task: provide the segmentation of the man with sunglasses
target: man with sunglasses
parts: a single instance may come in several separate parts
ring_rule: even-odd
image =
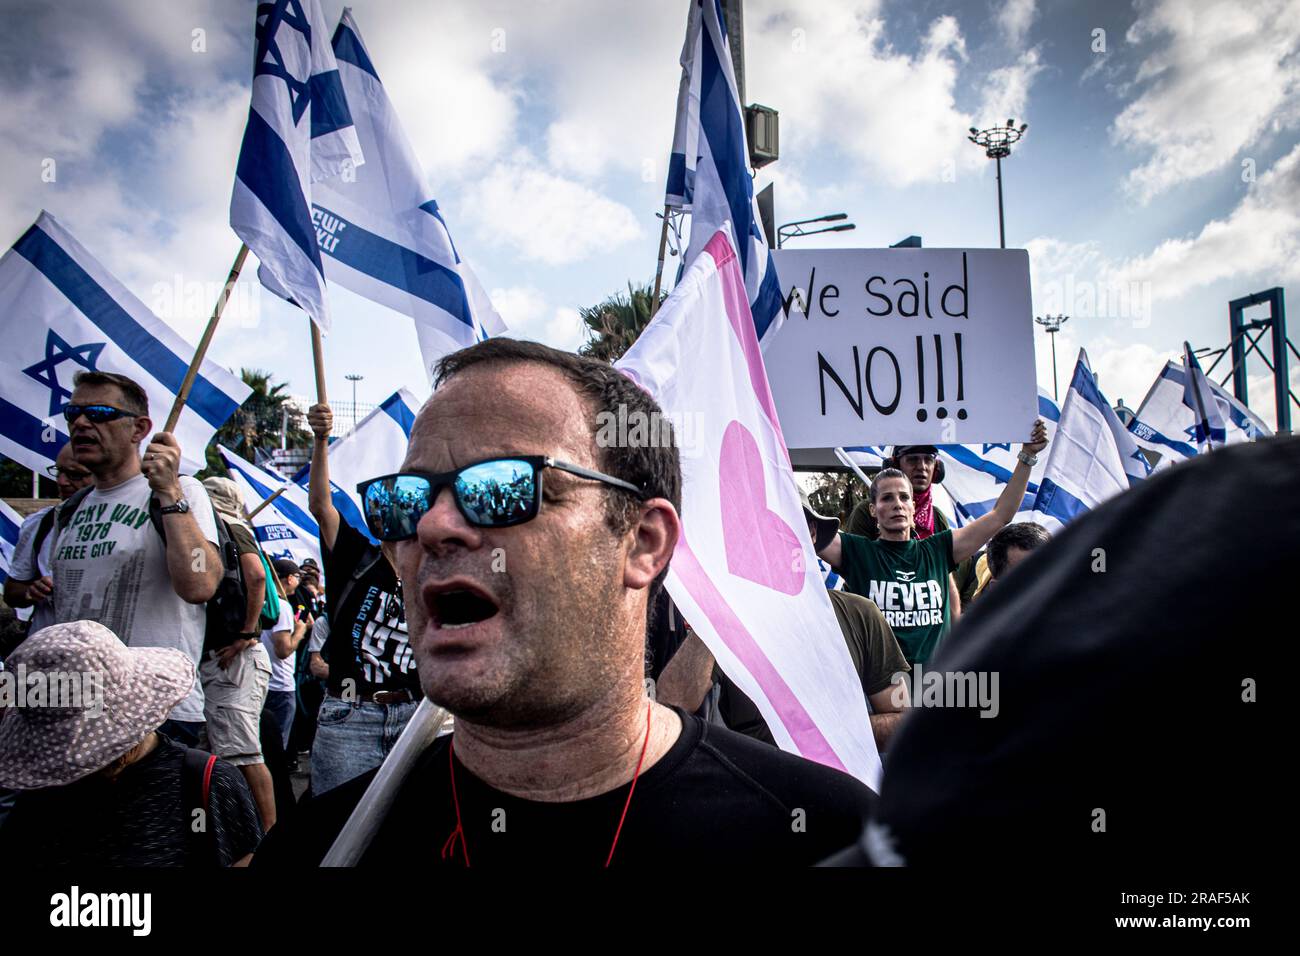
[[[54,589],[52,565],[55,537],[51,533],[55,519],[55,505],[35,511],[23,521],[15,547],[9,576],[4,585],[4,600],[14,609],[33,607],[28,626],[29,634],[56,623],[52,599]],[[47,472],[55,479],[60,500],[65,501],[82,488],[91,485],[92,474],[76,462],[71,445],[65,443],[56,456],[56,462]]]
[[[319,525],[325,577],[330,585],[326,595],[330,627],[324,654],[330,662],[325,696],[319,707],[311,750],[311,786],[313,794],[323,793],[379,765],[393,747],[423,695],[408,639],[402,590],[389,555],[343,517],[333,503],[328,458],[328,444],[333,422],[330,406],[320,403],[309,408],[307,419],[314,438],[309,484],[309,506]]]
[[[445,357],[435,371],[435,392],[417,416],[402,471],[360,486],[370,531],[391,547],[403,583],[412,643],[424,692],[456,717],[455,733],[438,739],[418,758],[361,860],[361,866],[488,867],[813,864],[855,838],[873,795],[854,778],[706,723],[645,696],[646,612],[663,580],[680,533],[681,470],[678,450],[671,440],[609,446],[598,443],[598,415],[624,413],[628,420],[665,421],[652,398],[610,365],[531,342],[496,337]],[[370,774],[300,806],[299,813],[269,834],[253,865],[319,863],[374,774]]]
[[[58,516],[53,565],[55,612],[57,623],[91,619],[108,626],[126,645],[178,648],[199,666],[206,627],[205,602],[214,595],[222,573],[214,512],[206,491],[197,479],[179,474],[180,448],[173,434],[155,433],[141,456],[140,446],[153,432],[146,392],[130,378],[113,373],[85,371],[77,373],[71,398],[64,410],[74,460],[93,475],[93,488],[81,498],[68,501]],[[197,743],[204,719],[201,682],[195,681],[189,694],[172,711],[163,732],[190,745]]]

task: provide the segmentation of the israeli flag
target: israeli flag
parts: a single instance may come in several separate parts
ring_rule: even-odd
[[[363,152],[370,162],[352,176],[319,183],[312,194],[312,211],[327,278],[362,296],[413,318],[425,367],[431,382],[433,365],[444,355],[505,331],[505,326],[471,268],[460,258],[415,154],[370,58],[350,9],[345,9],[332,41],[339,73]]]
[[[117,373],[131,378],[145,390],[156,431],[162,428],[195,353],[195,348],[161,320],[119,282],[51,215],[45,211],[0,260],[0,340],[5,343],[0,365],[0,453],[36,471],[51,465],[69,435],[61,412],[71,397],[75,372],[86,370]],[[205,449],[217,428],[225,423],[252,391],[247,385],[215,363],[204,360],[174,433],[180,446],[182,471],[192,473],[205,468]]]
[[[1158,470],[1199,454],[1197,412],[1186,402],[1188,378],[1185,367],[1174,361],[1169,361],[1151,387],[1128,428],[1138,445],[1159,457]],[[1203,377],[1223,423],[1224,443],[1233,444],[1273,435],[1272,430],[1246,406],[1217,383]]]
[[[1054,533],[1074,519],[1146,478],[1152,471],[1135,442],[1101,392],[1091,371],[1085,351],[1081,349],[1067,394],[1034,502],[1033,518]]]
[[[1184,358],[1185,380],[1183,403],[1197,416],[1193,433],[1200,451],[1209,451],[1226,443],[1224,418],[1210,390],[1208,382],[1189,344],[1184,342]]]
[[[328,455],[333,502],[343,520],[372,540],[364,519],[357,485],[366,480],[399,471],[404,460],[416,414],[422,403],[408,389],[400,389],[362,419],[353,431],[330,445]],[[310,465],[293,477],[303,489],[309,487]]]
[[[0,586],[8,579],[13,560],[13,555],[18,539],[19,531],[24,519],[11,507],[6,503],[0,500]]]
[[[720,228],[727,228],[737,250],[760,347],[766,347],[784,319],[777,275],[763,231],[748,167],[749,156],[742,113],[720,0],[692,0],[682,64],[675,137],[670,159],[666,201],[669,205],[689,206],[691,213],[690,241],[682,266],[684,273]]]
[[[318,0],[276,0],[257,4],[255,65],[250,112],[240,152],[231,204],[231,227],[260,261],[259,279],[269,291],[301,307],[324,332],[329,330],[330,318],[316,225],[311,211],[312,184],[341,174],[350,175],[364,162]]]
[[[281,476],[249,462],[224,446],[218,445],[218,451],[230,477],[239,487],[247,510],[250,514],[262,503],[282,489],[282,494],[250,519],[263,552],[271,560],[286,558],[300,564],[310,556],[323,569],[319,538],[319,525],[310,513],[307,492]]]
[[[859,468],[869,470],[882,468],[884,459],[889,458],[889,446],[884,445],[878,446],[851,446],[840,449],[851,462]]]
[[[954,519],[957,526],[963,526],[992,511],[1017,464],[1018,445],[1014,443],[938,446],[939,455],[944,465],[945,475],[942,484],[937,486],[947,492],[953,504]],[[1045,454],[1032,469],[1024,498],[1013,521],[1036,521],[1032,511],[1039,483],[1046,468]],[[1038,415],[1044,421],[1049,442],[1053,439],[1061,415],[1060,408],[1041,388],[1038,395]]]

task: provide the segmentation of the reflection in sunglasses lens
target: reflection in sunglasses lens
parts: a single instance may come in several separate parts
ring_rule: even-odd
[[[535,473],[530,463],[518,460],[502,460],[479,464],[466,469],[457,478],[455,489],[460,505],[475,524],[482,526],[501,526],[518,521],[532,512],[535,501]]]

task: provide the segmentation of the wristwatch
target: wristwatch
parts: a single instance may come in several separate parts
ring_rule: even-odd
[[[1038,463],[1038,456],[1034,454],[1029,454],[1022,449],[1017,455],[1018,460],[1023,463],[1032,468]]]
[[[185,514],[190,512],[190,507],[186,498],[182,498],[174,504],[167,506],[161,507],[160,514],[165,515],[173,513]]]

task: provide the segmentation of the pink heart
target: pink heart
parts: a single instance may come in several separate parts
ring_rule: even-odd
[[[797,569],[796,556],[802,554],[802,543],[787,523],[766,507],[766,489],[762,457],[754,437],[742,423],[733,420],[727,427],[723,437],[719,472],[722,526],[728,570],[739,577],[790,595],[799,594],[805,585],[805,574]]]

